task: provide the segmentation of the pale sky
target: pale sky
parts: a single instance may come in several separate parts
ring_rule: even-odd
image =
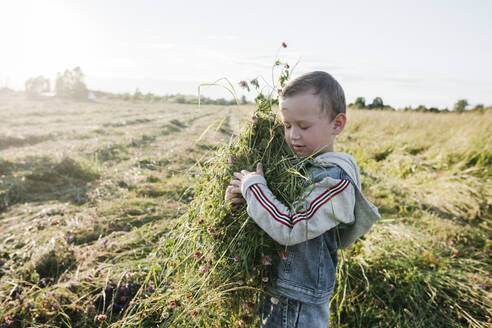
[[[377,96],[395,107],[423,104],[427,106],[450,107],[459,99],[465,98],[472,104],[492,105],[492,0],[402,1],[264,1],[159,1],[143,0],[139,1],[51,0],[47,1],[5,0],[0,3],[0,85],[22,90],[26,79],[40,74],[53,80],[58,72],[80,65],[89,88],[114,92],[132,92],[138,87],[142,91],[161,95],[174,93],[197,94],[198,85],[226,77],[237,87],[238,82],[260,76],[271,81],[271,68],[281,43],[286,41],[288,48],[279,50],[279,59],[293,65],[298,62],[293,76],[313,70],[323,70],[332,74],[343,86],[349,103],[360,95],[370,101]],[[223,88],[215,87],[201,91],[206,96],[231,98]]]

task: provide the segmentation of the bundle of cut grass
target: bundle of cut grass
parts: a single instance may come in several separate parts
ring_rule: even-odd
[[[282,248],[267,235],[249,218],[244,205],[234,212],[224,200],[225,190],[235,172],[243,169],[254,170],[258,161],[264,164],[266,178],[270,187],[279,200],[290,206],[302,190],[300,180],[302,176],[296,169],[297,161],[295,155],[284,140],[282,124],[272,110],[272,106],[277,100],[260,95],[256,100],[257,108],[250,121],[237,138],[217,151],[214,157],[201,167],[201,173],[196,181],[194,201],[168,238],[166,247],[159,252],[164,260],[161,275],[150,274],[148,279],[154,279],[160,292],[158,297],[152,297],[137,306],[129,314],[125,319],[128,324],[154,325],[158,322],[167,327],[184,327],[233,326],[244,323],[251,327],[257,322],[263,293],[271,280],[271,269],[279,261]]]

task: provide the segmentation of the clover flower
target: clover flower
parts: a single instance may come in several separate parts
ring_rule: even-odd
[[[251,120],[254,124],[258,123],[258,117],[255,115],[254,114],[251,118]]]
[[[204,264],[199,267],[199,272],[203,274],[204,273],[207,271],[207,266]]]
[[[14,318],[13,320],[12,316],[8,315],[10,316],[6,316],[5,319],[5,323],[8,325],[10,325],[14,323]]]
[[[286,260],[288,257],[288,252],[284,250],[285,251],[281,251],[280,254],[282,260]]]
[[[168,301],[168,307],[170,308],[174,308],[176,307],[178,303],[177,304],[177,300],[173,299],[172,299]]]
[[[262,259],[263,266],[264,265],[271,265],[271,258],[268,256],[264,256]]]
[[[240,260],[239,256],[237,255],[235,255],[234,258],[234,262],[239,262]]]
[[[283,41],[281,45],[283,48],[287,48],[287,44],[284,42]]]
[[[196,259],[200,259],[202,255],[202,252],[200,251],[196,251],[194,254],[194,258]]]
[[[107,315],[103,314],[99,314],[101,315],[97,315],[95,318],[95,322],[97,319],[97,321],[102,322],[106,321],[107,317]]]

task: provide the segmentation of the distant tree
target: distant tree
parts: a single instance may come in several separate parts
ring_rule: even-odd
[[[385,106],[384,105],[382,98],[378,97],[375,97],[372,102],[369,106],[369,108],[374,109],[381,109]]]
[[[416,111],[421,112],[426,112],[427,110],[426,106],[422,105],[419,105],[416,109]]]
[[[152,93],[148,92],[144,97],[144,100],[148,102],[153,102],[154,98],[154,95]]]
[[[241,97],[240,104],[244,104],[243,105],[248,103],[248,102],[245,95],[242,95]]]
[[[35,96],[39,95],[44,92],[49,92],[50,90],[50,83],[49,79],[44,78],[42,75],[28,79],[25,83],[25,92],[26,92],[28,96]]]
[[[366,108],[365,98],[363,97],[357,97],[355,100],[354,104],[353,102],[353,107],[357,109],[362,109]]]
[[[477,104],[473,109],[473,111],[477,111],[481,113],[484,113],[484,105],[482,104]]]
[[[141,91],[140,92],[139,88],[136,88],[136,89],[132,97],[133,100],[141,100],[143,99],[143,95]]]
[[[427,110],[430,112],[439,113],[439,109],[435,107],[431,107]]]
[[[73,70],[66,69],[63,74],[57,73],[55,85],[55,90],[56,96],[61,97],[67,97],[75,99],[87,99],[89,92],[84,82],[84,75],[79,67],[75,67]]]
[[[454,111],[459,113],[463,113],[466,109],[467,106],[469,105],[467,100],[465,99],[461,99],[457,101],[457,102],[454,106]]]
[[[178,94],[174,97],[174,102],[178,103],[183,104],[186,102],[186,99],[184,95]]]

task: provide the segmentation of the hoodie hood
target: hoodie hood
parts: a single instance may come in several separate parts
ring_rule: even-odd
[[[340,238],[339,239],[339,248],[344,249],[348,248],[351,245],[360,237],[369,231],[374,223],[381,217],[376,206],[366,199],[362,192],[359,169],[354,158],[349,154],[341,152],[327,152],[316,157],[313,161],[316,162],[327,165],[336,165],[343,169],[350,177],[355,187],[355,201],[354,214],[355,220],[353,224],[339,229]]]

